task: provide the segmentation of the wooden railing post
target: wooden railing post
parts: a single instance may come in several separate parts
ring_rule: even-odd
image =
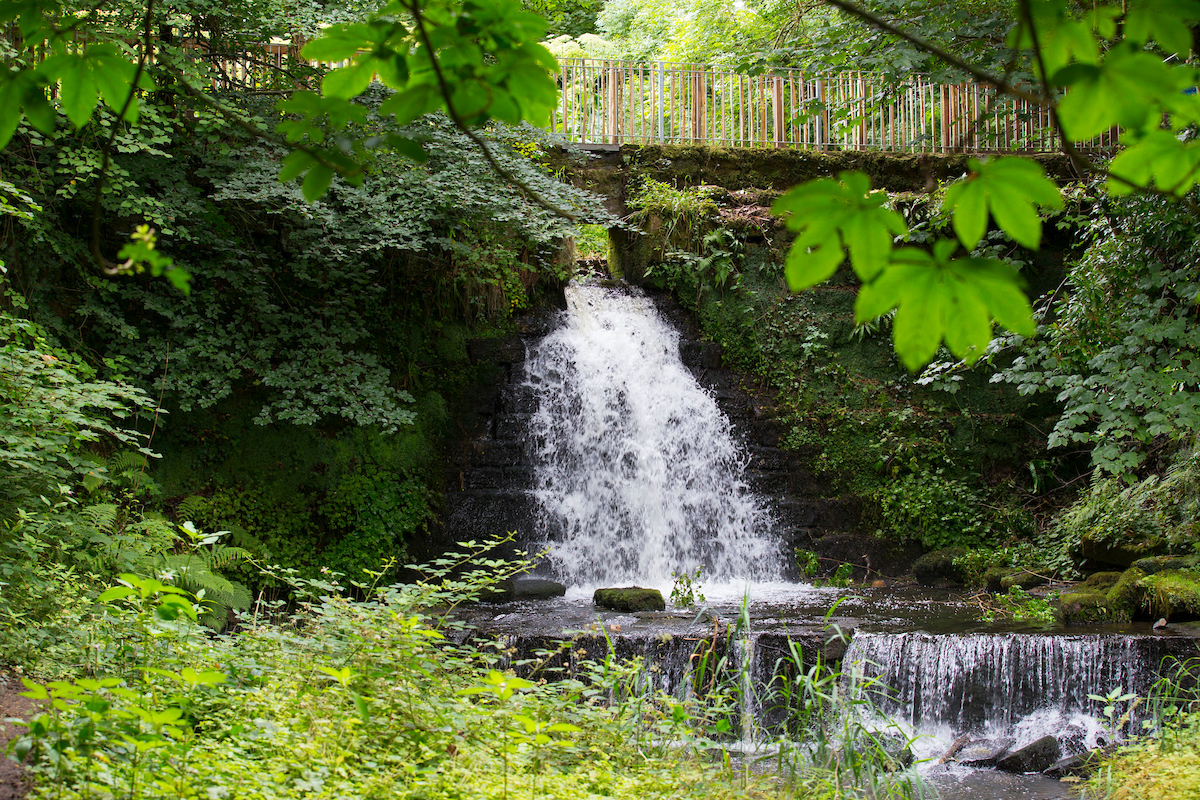
[[[774,148],[782,148],[785,143],[784,118],[784,79],[776,76],[773,80],[773,120]]]

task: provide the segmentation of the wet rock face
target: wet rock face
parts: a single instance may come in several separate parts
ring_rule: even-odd
[[[604,588],[595,590],[593,601],[595,605],[617,611],[630,612],[653,611],[665,611],[666,605],[660,590],[637,587],[627,587],[623,588]]]
[[[1005,772],[1020,773],[1041,772],[1053,766],[1062,756],[1060,744],[1054,736],[1047,735],[1020,749],[1006,756],[995,765],[997,769]]]
[[[498,603],[519,600],[540,600],[564,596],[567,588],[562,584],[550,580],[525,578],[523,579],[508,579],[500,581],[492,588],[492,592],[483,598],[489,602]]]
[[[984,739],[971,742],[958,751],[954,759],[966,766],[985,768],[995,767],[1005,755],[1015,740],[1007,736],[994,739]]]
[[[955,564],[954,560],[967,552],[963,547],[947,547],[927,553],[916,560],[912,566],[914,576],[923,586],[932,587],[942,587],[957,586],[965,583],[965,578],[962,568]]]

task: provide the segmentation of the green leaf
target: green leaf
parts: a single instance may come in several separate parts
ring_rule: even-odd
[[[412,88],[395,94],[381,105],[378,111],[382,114],[394,114],[397,124],[404,125],[427,113],[438,110],[441,106],[442,98],[436,87],[430,84],[418,84]]]
[[[786,275],[792,290],[807,288],[828,278],[835,271],[849,248],[851,263],[857,275],[864,281],[871,281],[887,262],[895,236],[907,234],[907,228],[899,214],[885,206],[886,195],[871,192],[869,178],[862,172],[842,172],[837,179],[819,179],[802,184],[775,201],[772,212],[784,216],[789,229],[803,232],[794,241],[788,255]]]
[[[312,202],[322,197],[327,191],[333,179],[334,171],[324,164],[316,163],[309,170],[302,183],[302,193],[306,200]]]
[[[339,69],[334,70],[326,74],[322,81],[322,92],[325,97],[341,99],[346,102],[360,94],[369,86],[374,74],[374,61],[369,58]]]
[[[800,291],[819,284],[832,276],[844,259],[844,253],[837,238],[833,236],[810,247],[808,243],[800,241],[805,237],[799,237],[789,250],[785,266],[785,276],[791,291]]]
[[[914,248],[903,248],[895,252],[891,262],[874,281],[863,286],[856,301],[855,318],[858,324],[872,320],[893,308],[897,309],[893,327],[894,348],[907,368],[916,371],[930,361],[943,341],[956,357],[972,362],[980,357],[991,339],[993,319],[1018,333],[1031,336],[1035,329],[1029,303],[1021,289],[1020,275],[1013,268],[1000,262],[983,259],[951,259],[958,243],[953,240],[937,240],[931,253]]]
[[[1192,44],[1191,25],[1200,19],[1200,4],[1191,0],[1142,0],[1132,4],[1125,18],[1123,34],[1127,40],[1143,44],[1154,40],[1166,54],[1187,54]]]
[[[301,54],[305,59],[329,63],[339,62],[352,58],[361,50],[371,49],[376,36],[368,24],[334,24],[323,30],[321,36],[308,42],[301,50]]]
[[[387,141],[388,145],[404,156],[418,163],[423,163],[427,160],[428,155],[420,143],[410,138],[393,134],[388,136]]]
[[[101,593],[97,598],[97,602],[106,603],[114,600],[126,598],[131,595],[135,594],[135,590],[126,586],[114,586]]]
[[[1036,207],[1062,208],[1063,203],[1059,189],[1045,175],[1043,168],[1033,160],[1022,158],[1001,158],[985,162],[972,159],[968,162],[970,172],[968,177],[947,189],[944,205],[952,213],[952,226],[963,246],[969,249],[976,247],[986,231],[986,208],[990,210],[998,226],[1015,241],[1028,248],[1035,249],[1040,245],[1042,226]]]
[[[279,181],[283,183],[289,182],[298,177],[318,161],[307,152],[298,150],[293,152],[283,159],[282,166],[279,176]]]

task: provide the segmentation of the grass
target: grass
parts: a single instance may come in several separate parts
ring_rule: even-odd
[[[773,756],[778,768],[774,776],[734,767],[726,748],[736,740],[738,669],[699,662],[704,689],[679,698],[653,692],[641,662],[620,662],[610,657],[573,663],[570,673],[552,673],[557,654],[549,653],[514,675],[501,642],[474,642],[447,620],[453,608],[477,595],[506,568],[493,562],[456,579],[448,560],[422,584],[358,588],[370,601],[352,601],[333,577],[295,583],[301,606],[291,614],[263,609],[236,633],[216,637],[198,625],[195,599],[171,585],[129,574],[98,598],[104,610],[96,616],[97,668],[75,680],[28,684],[30,697],[52,701],[15,745],[35,776],[35,796],[57,800],[164,798],[263,800],[279,798],[446,798],[761,798],[887,796],[911,793],[911,777],[875,765],[857,730],[848,727],[845,741],[823,737]],[[815,671],[819,679],[796,683],[795,699],[807,709],[803,730],[836,729],[836,676]]]

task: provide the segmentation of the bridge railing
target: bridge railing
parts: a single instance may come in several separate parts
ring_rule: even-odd
[[[550,127],[583,144],[704,144],[724,146],[932,152],[1043,152],[1059,150],[1061,144],[1047,109],[999,94],[994,87],[978,83],[940,84],[919,75],[900,85],[876,73],[856,71],[822,74],[787,68],[754,77],[710,65],[589,59],[561,59],[560,100]],[[1115,146],[1116,131],[1111,131],[1091,142],[1076,144],[1087,149]]]

